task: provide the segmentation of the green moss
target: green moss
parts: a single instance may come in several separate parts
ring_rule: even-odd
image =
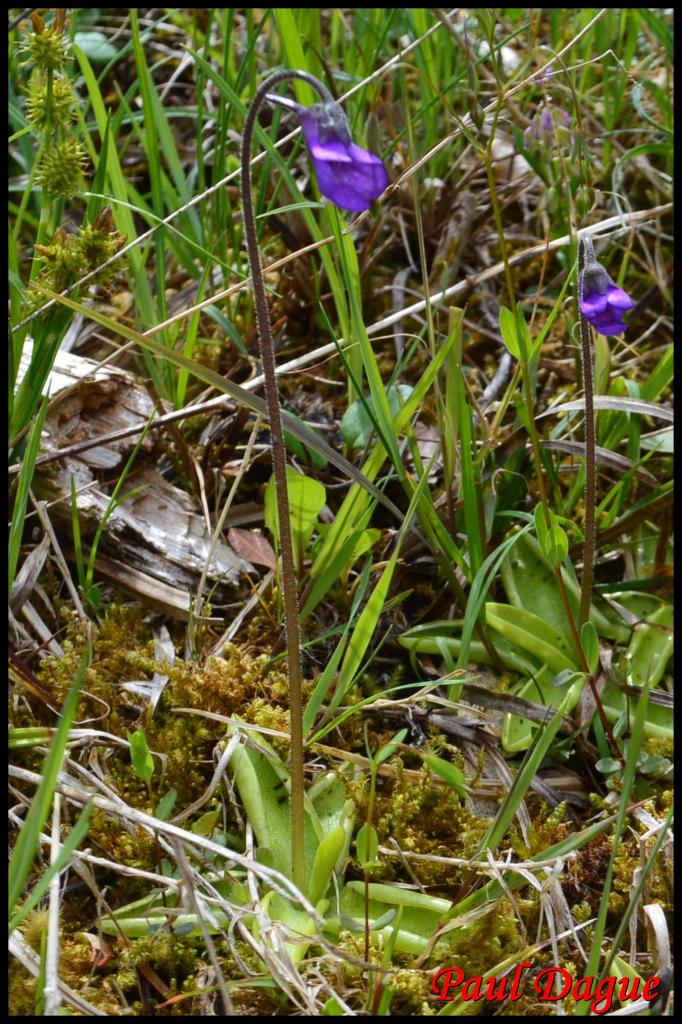
[[[9,963],[8,978],[8,1016],[35,1016],[36,987],[36,981],[20,964],[18,960],[12,958]]]
[[[570,824],[564,821],[567,807],[566,802],[561,802],[549,814],[547,805],[541,802],[539,808],[528,830],[528,843],[525,842],[515,830],[510,833],[510,843],[521,860],[528,859],[542,853],[547,848],[567,837],[570,832]]]
[[[429,771],[425,766],[420,769],[416,780],[405,772],[402,757],[395,756],[390,762],[396,771],[395,781],[382,780],[382,784],[377,788],[374,821],[381,843],[391,836],[403,850],[442,856],[467,858],[473,855],[487,827],[487,822],[470,812],[458,794],[449,787],[433,785]],[[447,895],[460,880],[453,877],[453,866],[426,862],[414,862],[412,867],[422,883],[429,886],[442,887]],[[402,876],[403,869],[398,860],[382,863],[381,867],[374,870],[374,877],[387,881]],[[359,805],[358,820],[365,821],[367,812],[365,787],[356,789],[353,797]]]
[[[202,666],[180,662],[168,670],[170,680],[164,696],[168,704],[196,707],[224,715],[242,714],[248,702],[257,696],[279,700],[286,696],[285,677],[278,672],[265,673],[268,658],[262,656],[254,657],[234,645],[227,645],[221,657],[209,657]]]
[[[60,944],[60,955],[59,972],[60,978],[83,998],[107,1016],[119,1016],[123,1014],[123,1008],[109,977],[109,968],[95,969],[91,943],[81,933],[70,936],[66,935]],[[12,958],[9,963],[8,980],[8,1007],[10,1016],[36,1016],[36,1000],[38,996],[36,979],[29,975],[16,959]],[[70,1013],[78,1015],[77,1011],[70,1009]]]
[[[644,741],[643,745],[645,752],[654,755],[659,755],[667,758],[672,761],[674,758],[674,742],[672,738],[666,737],[651,737]]]
[[[389,976],[388,985],[393,991],[390,1007],[390,1016],[435,1016],[438,1010],[438,1005],[434,1002],[431,986],[432,972],[422,971],[411,969],[402,969]]]
[[[169,932],[161,932],[160,934],[139,938],[127,944],[123,949],[117,959],[117,980],[124,991],[137,988],[138,981],[137,966],[150,965],[175,994],[179,991],[186,977],[194,970],[198,970],[202,963],[198,956],[196,939],[175,935]]]
[[[524,950],[527,944],[520,932],[515,909],[508,900],[501,900],[491,911],[470,924],[451,933],[438,948],[438,960],[440,964],[455,964],[463,969],[466,977],[482,975],[493,968],[504,959]]]
[[[49,913],[46,908],[40,907],[31,911],[26,917],[22,925],[22,933],[25,940],[28,944],[35,952],[40,953],[42,944],[48,925],[48,919]]]
[[[587,901],[582,901],[584,902],[574,904],[571,908],[571,912],[577,924],[581,924],[590,919],[592,913],[590,905]]]
[[[85,673],[81,705],[90,714],[99,716],[109,730],[123,736],[125,727],[130,725],[131,717],[139,716],[139,710],[133,699],[119,686],[122,682],[152,673],[159,668],[154,660],[155,644],[150,625],[136,605],[122,606],[111,604],[100,624],[91,624],[93,642],[91,663]],[[43,660],[36,672],[38,678],[55,697],[55,703],[63,702],[82,658],[87,639],[87,623],[74,617],[67,625],[66,635],[61,641],[63,657],[49,656]]]
[[[84,682],[83,705],[87,714],[96,707],[102,728],[125,739],[126,732],[142,726],[155,759],[150,788],[135,774],[127,748],[112,747],[99,761],[105,783],[128,804],[150,813],[169,788],[177,790],[175,813],[193,802],[205,789],[213,769],[213,747],[224,737],[225,724],[196,714],[178,714],[177,706],[210,711],[226,718],[240,716],[247,721],[288,734],[289,728],[286,673],[270,668],[269,655],[229,644],[221,657],[208,657],[206,661],[160,666],[155,659],[155,642],[150,625],[135,606],[111,606],[93,630],[93,656]],[[193,995],[161,1013],[201,1012],[194,996],[203,965],[201,941],[176,937],[171,933],[140,939],[119,951],[108,969],[95,971],[88,942],[74,930],[88,926],[97,910],[90,898],[66,899],[62,916],[64,977],[82,996],[112,1016],[123,1012],[115,992],[124,992],[131,1012],[144,1012],[138,1000],[139,965],[147,963],[173,992]],[[403,850],[466,859],[476,852],[489,821],[470,812],[467,805],[451,788],[436,784],[418,756],[406,750],[389,761],[396,777],[379,776],[373,820],[381,841],[392,836]],[[439,947],[438,961],[458,963],[468,975],[482,974],[523,948],[514,913],[504,902]],[[142,829],[122,825],[120,819],[95,808],[88,840],[99,854],[126,865],[158,871],[159,850],[155,839]],[[576,918],[583,921],[597,912],[612,840],[607,832],[579,851],[566,876],[567,899],[574,904]],[[393,957],[391,1014],[430,1015],[434,1012],[428,987],[429,973],[415,970],[409,958]],[[62,642],[64,658],[46,658],[38,670],[41,681],[61,702],[72,682],[87,641],[84,624],[72,616]],[[532,822],[526,844],[513,829],[508,840],[523,859],[538,853],[571,831],[562,804],[548,814],[545,806],[531,800]],[[617,856],[609,910],[611,920],[623,914],[640,856],[637,838],[627,836]],[[453,896],[465,880],[465,873],[444,865],[414,861],[410,867],[433,895]],[[121,688],[121,681],[150,677],[161,669],[169,680],[154,711]],[[107,881],[107,900],[113,908],[147,894],[148,882],[120,876]],[[358,713],[345,721],[336,744],[348,750],[365,750],[366,717]],[[362,970],[344,966],[351,1006],[360,1013],[368,1007],[368,995]],[[17,983],[16,970],[10,977],[10,1000],[17,1013],[34,1014],[35,987]],[[517,903],[529,934],[537,928],[540,912],[538,893],[528,888],[517,893]],[[343,776],[362,822],[367,814],[368,772],[354,782]],[[403,864],[395,858],[372,870],[373,879],[408,881]],[[461,754],[438,732],[427,739],[428,750],[461,764]],[[669,906],[668,880],[658,866],[650,878],[650,898]],[[216,936],[217,947],[226,978],[242,980],[231,950]],[[670,804],[671,792],[658,787],[646,807],[659,818]],[[364,936],[341,936],[339,945],[360,959],[364,957]],[[386,685],[368,675],[349,701],[358,701]],[[396,729],[370,729],[367,738],[374,751],[391,739]],[[42,928],[40,915],[26,921],[27,938],[39,943]],[[264,965],[246,944],[241,954],[254,972],[261,973]],[[256,994],[264,1013],[277,1012],[270,992]],[[525,1015],[545,1008],[522,1000],[511,1008],[515,1015],[523,1004]],[[251,1006],[255,992],[239,991],[236,1005]],[[45,724],[54,724],[54,714],[39,704]],[[32,750],[19,752],[34,768],[38,761]],[[274,741],[283,757],[288,754],[288,740]]]

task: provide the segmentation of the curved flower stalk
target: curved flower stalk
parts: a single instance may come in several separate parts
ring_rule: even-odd
[[[286,471],[285,443],[276,377],[274,350],[253,205],[250,169],[252,136],[259,111],[265,98],[296,109],[319,181],[321,193],[342,208],[357,211],[365,210],[385,189],[389,179],[379,158],[353,144],[345,115],[324,85],[309,73],[297,70],[284,70],[270,75],[257,91],[247,113],[242,140],[241,176],[244,229],[251,270],[257,328],[260,344],[272,442],[273,471],[275,479],[282,568],[282,580],[289,689],[291,756],[292,873],[294,882],[301,891],[306,889],[304,853],[304,772],[302,683],[298,605],[298,586],[293,553]],[[277,83],[295,78],[308,82],[322,98],[322,102],[308,109],[268,93]]]
[[[579,303],[582,316],[600,333],[606,336],[622,334],[628,326],[623,320],[623,314],[635,304],[629,295],[615,284],[606,270],[596,259],[593,244],[589,235],[585,235],[580,238],[583,249],[583,264],[579,280]]]

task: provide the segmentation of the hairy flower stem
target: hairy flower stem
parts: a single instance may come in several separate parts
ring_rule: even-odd
[[[590,326],[583,314],[579,304],[579,315],[585,413],[584,440],[585,444],[584,541],[579,620],[580,628],[588,620],[593,580],[595,541],[596,462],[595,455],[595,435],[591,332]],[[582,237],[579,242],[578,255],[580,280],[585,264],[585,244]]]
[[[252,279],[257,329],[260,345],[269,422],[272,438],[272,459],[276,490],[282,575],[281,582],[283,596],[289,690],[291,753],[290,774],[291,778],[292,870],[293,881],[299,889],[305,891],[304,830],[304,768],[302,686],[300,630],[297,597],[298,584],[293,551],[286,471],[285,442],[276,376],[274,348],[253,206],[250,165],[252,138],[258,114],[268,92],[278,83],[287,79],[298,78],[310,83],[326,102],[332,100],[330,93],[315,77],[299,70],[284,70],[272,74],[259,88],[248,110],[244,127],[241,155],[241,185],[244,228]]]
[[[578,626],[576,624],[570,605],[566,586],[560,565],[555,565],[553,569],[566,619],[582,669],[586,674],[588,683],[592,692],[600,719],[615,758],[620,757],[620,752],[597,689],[594,677],[590,670],[583,648]],[[546,526],[550,526],[549,506],[542,471],[540,442],[534,419],[534,405],[528,363],[520,362],[521,370],[525,391],[531,429],[531,436],[536,467],[536,480],[545,518]],[[587,613],[589,616],[589,600]]]
[[[546,525],[550,525],[549,505],[542,473],[541,447],[534,417],[534,401],[528,362],[521,362],[520,367],[529,415],[531,438],[535,461],[537,485]],[[505,272],[505,277],[512,311],[516,311],[516,301],[510,262],[508,256],[491,154],[488,147],[485,162],[492,205]],[[577,651],[583,663],[583,668],[588,669],[583,653],[578,630],[569,604],[568,595],[560,566],[555,566],[554,571],[566,619]],[[490,138],[494,138],[494,130]]]
[[[585,496],[583,566],[581,582],[581,595],[578,618],[579,630],[588,621],[590,612],[593,578],[595,543],[596,458],[591,333],[591,326],[583,315],[579,300],[579,315],[585,413],[584,439],[585,443]],[[592,673],[588,671],[587,678],[606,737],[616,758],[621,757],[621,752],[606,714]],[[585,263],[585,243],[581,237],[578,244],[579,278],[581,282]],[[585,657],[580,645],[579,652],[584,662]]]
[[[550,526],[549,504],[542,473],[541,446],[535,422],[534,401],[528,364],[522,361],[520,364],[528,411],[532,446],[533,446],[537,485],[546,525]],[[560,566],[556,565],[554,571],[567,623],[573,639],[576,650],[583,664],[583,668],[587,671],[587,664],[585,660],[577,627],[570,606],[566,587]]]

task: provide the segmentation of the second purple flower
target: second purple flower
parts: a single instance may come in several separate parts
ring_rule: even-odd
[[[598,332],[606,336],[622,334],[628,326],[623,319],[624,313],[634,305],[632,298],[622,289],[616,285],[604,267],[597,261],[592,241],[589,235],[584,235],[581,240],[584,247],[584,267],[579,279],[579,302],[582,315]]]

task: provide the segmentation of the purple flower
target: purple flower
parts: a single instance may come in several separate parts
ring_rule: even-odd
[[[352,140],[347,119],[340,105],[334,102],[318,103],[311,107],[305,107],[284,97],[268,94],[268,99],[296,110],[316,174],[320,193],[338,206],[349,211],[358,212],[369,209],[372,201],[380,196],[389,184],[388,175],[380,158],[356,145]]]
[[[534,144],[551,145],[556,135],[558,141],[566,131],[571,138],[573,134],[568,131],[570,124],[570,115],[562,108],[553,106],[548,102],[538,108],[524,133],[524,144],[527,149],[531,149]]]
[[[629,295],[615,284],[603,266],[597,262],[591,238],[585,234],[581,239],[584,249],[584,265],[579,281],[579,302],[582,315],[601,335],[618,335],[623,333],[628,326],[623,320],[623,314],[635,304]]]

